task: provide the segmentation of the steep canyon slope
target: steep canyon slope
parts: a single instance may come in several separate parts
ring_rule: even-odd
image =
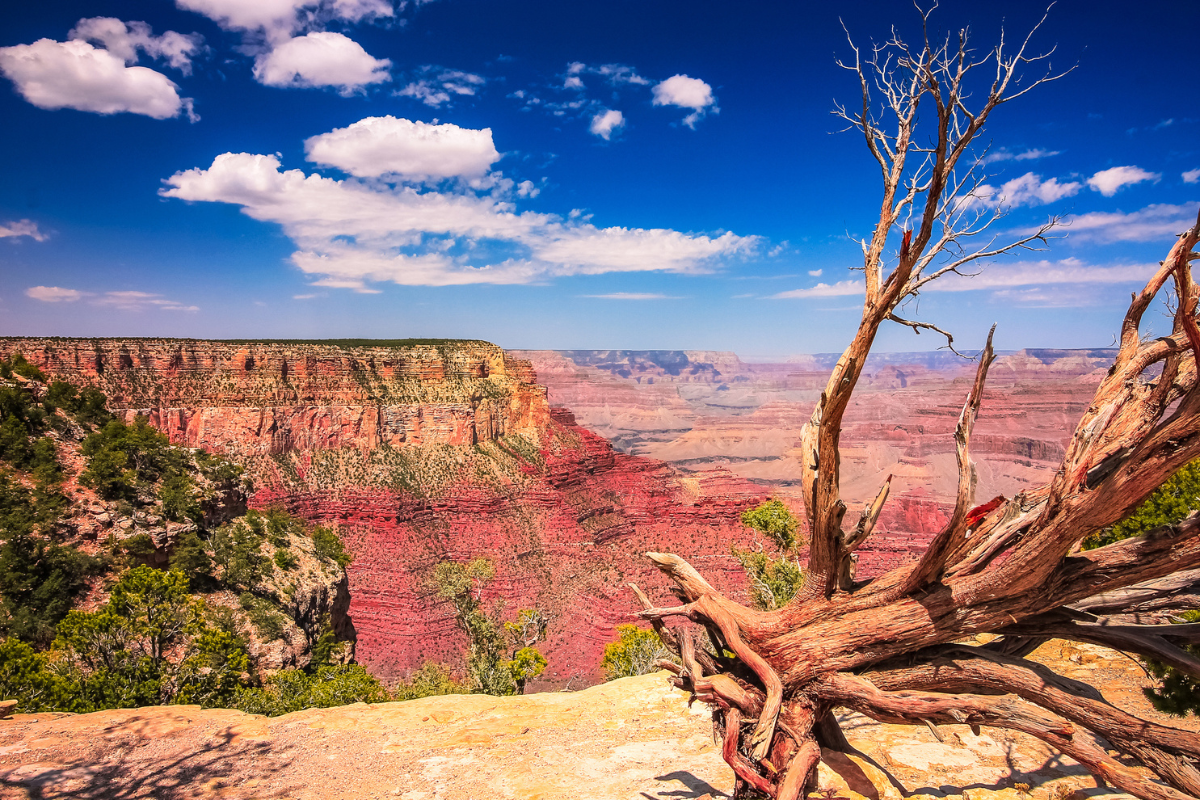
[[[671,549],[703,562],[727,590],[740,594],[742,571],[729,552],[730,542],[753,547],[752,537],[737,523],[741,511],[763,499],[762,489],[720,468],[683,476],[661,462],[614,451],[607,441],[576,424],[570,412],[553,411],[529,364],[485,342],[261,343],[149,340],[0,339],[0,354],[18,351],[52,375],[100,387],[114,412],[129,419],[143,414],[175,443],[222,452],[245,462],[256,485],[251,506],[281,506],[311,521],[336,526],[351,550],[349,615],[357,634],[357,658],[383,678],[401,677],[427,660],[456,664],[464,647],[448,604],[437,600],[427,581],[438,561],[488,556],[498,569],[484,597],[503,603],[510,617],[519,608],[539,607],[552,618],[543,650],[550,660],[543,686],[594,683],[603,646],[633,608],[624,582],[658,585],[659,579],[637,554],[650,549]]]

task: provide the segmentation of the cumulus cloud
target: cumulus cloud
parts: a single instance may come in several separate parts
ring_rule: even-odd
[[[68,108],[103,114],[126,112],[162,119],[172,118],[186,112],[193,121],[197,119],[192,111],[192,99],[179,97],[177,85],[164,75],[146,67],[127,66],[124,57],[81,40],[59,41],[42,39],[30,44],[0,48],[0,72],[13,81],[19,93],[31,104],[46,109]]]
[[[1183,172],[1181,176],[1183,181],[1186,183],[1196,183],[1200,182],[1200,168]]]
[[[1148,181],[1158,181],[1162,174],[1149,172],[1135,166],[1119,166],[1095,173],[1087,182],[1092,189],[1099,192],[1106,197],[1113,197],[1122,187]]]
[[[609,141],[614,132],[624,127],[625,120],[621,110],[605,109],[593,116],[589,128],[591,133]]]
[[[305,26],[321,25],[334,20],[356,23],[368,19],[393,17],[396,11],[388,0],[175,0],[179,8],[196,12],[208,17],[225,29],[261,33],[269,42],[277,42],[289,38]]]
[[[356,177],[376,177],[392,174],[415,180],[483,176],[500,157],[493,142],[491,129],[473,130],[450,124],[431,124],[389,116],[365,118],[347,127],[312,137],[305,142],[306,157],[314,163],[336,167]]]
[[[656,293],[639,293],[617,292],[615,293],[601,294],[579,295],[579,297],[600,299],[619,300],[645,301],[649,300],[682,299],[680,296],[675,296]]]
[[[1068,241],[1077,243],[1092,241],[1103,242],[1168,240],[1194,223],[1196,202],[1175,205],[1165,204],[1153,204],[1134,212],[1094,212],[1065,218],[1064,223],[1069,232]]]
[[[1056,177],[1043,181],[1040,175],[1030,172],[1006,182],[999,188],[986,184],[977,187],[972,195],[972,201],[984,205],[994,207],[1000,205],[1012,207],[1024,205],[1028,206],[1045,204],[1076,195],[1082,189],[1082,184],[1073,181],[1060,184]]]
[[[391,65],[390,60],[373,58],[356,42],[340,33],[327,31],[315,31],[285,41],[256,59],[253,72],[255,79],[264,85],[285,88],[337,87],[343,94],[351,94],[367,85],[391,80],[388,70]]]
[[[711,87],[702,80],[681,74],[677,74],[653,86],[653,105],[668,105],[693,109],[691,113],[682,122],[692,129],[698,120],[709,111],[718,113]]]
[[[476,283],[525,283],[565,275],[628,271],[658,271],[693,274],[712,270],[714,261],[753,251],[758,240],[727,233],[716,235],[693,234],[664,229],[598,228],[584,220],[516,210],[503,193],[476,192],[462,183],[445,190],[371,179],[334,179],[296,169],[284,170],[277,156],[227,152],[215,158],[211,166],[177,173],[166,180],[162,195],[183,200],[236,204],[253,219],[278,224],[297,246],[292,263],[315,279],[315,285],[375,292],[372,283],[389,282],[406,285],[446,285]]]
[[[519,183],[516,188],[518,197],[523,198],[533,198],[538,196],[541,190],[531,180],[524,180]]]
[[[28,297],[45,302],[75,302],[88,294],[78,290],[59,287],[35,286],[27,289],[25,293]]]
[[[807,274],[812,277],[819,277],[823,274],[823,269],[817,269],[815,270],[809,270]]]
[[[46,241],[49,237],[38,229],[37,223],[27,219],[23,219],[0,224],[0,239],[5,238],[28,237],[40,242]]]
[[[153,36],[151,27],[146,22],[132,21],[127,23],[117,18],[105,17],[80,19],[68,35],[69,39],[101,43],[108,52],[124,61],[128,66],[137,63],[139,50],[152,58],[165,60],[170,66],[181,71],[185,75],[190,74],[192,59],[201,51],[203,38],[195,33],[187,35],[172,31],[168,31],[159,36]]]
[[[479,75],[459,70],[454,70],[431,66],[421,67],[420,75],[398,91],[399,95],[416,99],[433,108],[439,108],[449,103],[456,98],[474,96],[486,83],[486,79]]]

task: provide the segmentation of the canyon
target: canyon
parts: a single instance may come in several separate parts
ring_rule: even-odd
[[[429,579],[438,562],[483,556],[493,561],[497,576],[484,589],[484,601],[510,618],[521,608],[539,608],[551,618],[542,648],[550,664],[533,689],[576,688],[599,681],[602,650],[636,607],[626,584],[635,581],[653,596],[665,596],[665,583],[641,554],[649,549],[676,552],[695,564],[722,590],[746,602],[744,574],[729,548],[767,546],[739,522],[741,512],[775,495],[800,513],[796,442],[835,357],[801,356],[777,363],[746,363],[732,353],[688,351],[507,351],[483,341],[253,342],[134,339],[3,339],[0,355],[18,351],[52,375],[102,389],[113,411],[129,420],[141,414],[178,444],[222,452],[246,464],[254,481],[252,507],[280,506],[308,520],[336,527],[350,551],[348,625],[357,640],[357,659],[387,682],[402,678],[428,660],[458,664],[465,645],[449,603],[438,599]],[[843,492],[852,506],[868,501],[890,474],[893,490],[874,537],[860,553],[858,576],[867,578],[915,557],[947,518],[955,473],[951,435],[975,365],[948,353],[873,355],[847,420],[843,442]],[[973,445],[979,476],[979,502],[1047,481],[1060,460],[1066,440],[1112,356],[1109,350],[1004,352],[994,365]]]
[[[281,507],[308,520],[336,527],[355,559],[349,567],[349,620],[338,628],[355,631],[357,659],[385,681],[400,679],[429,660],[458,665],[465,647],[450,604],[438,598],[429,580],[439,561],[486,557],[494,563],[497,577],[484,588],[484,603],[511,618],[522,608],[538,608],[551,619],[541,648],[551,663],[535,688],[577,687],[598,681],[602,650],[634,608],[627,581],[661,592],[660,575],[639,555],[646,550],[674,549],[705,563],[722,587],[744,598],[742,572],[729,547],[762,545],[739,522],[740,513],[765,498],[761,489],[721,468],[682,476],[664,463],[614,451],[607,441],[577,424],[568,410],[552,410],[528,363],[484,342],[403,342],[373,345],[289,342],[261,343],[142,340],[5,339],[0,353],[20,352],[52,376],[96,386],[106,394],[110,410],[127,419],[144,416],[177,444],[219,451],[245,464],[255,484],[250,507]]]

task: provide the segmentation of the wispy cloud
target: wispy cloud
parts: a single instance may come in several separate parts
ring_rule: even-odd
[[[49,237],[44,233],[39,230],[37,223],[27,219],[0,223],[0,238],[5,238],[28,237],[40,242],[46,241]]]
[[[25,294],[29,297],[44,302],[75,302],[89,294],[78,290],[60,287],[35,286],[26,289]]]
[[[1127,264],[1100,266],[1088,263],[1076,258],[1056,260],[1026,261],[1002,264],[991,264],[974,276],[950,274],[925,286],[922,292],[958,292],[992,290],[1008,290],[1017,287],[1041,287],[1072,284],[1101,285],[1143,283],[1156,269],[1155,264]],[[812,287],[773,294],[772,299],[790,299],[821,298],[858,295],[864,292],[862,280],[852,279],[830,284],[820,283]]]
[[[982,159],[982,163],[986,164],[998,162],[1039,160],[1061,154],[1062,151],[1037,148],[1028,149],[1021,152],[1013,152],[1002,148],[994,152],[990,153]]]
[[[1197,169],[1189,170],[1182,173],[1181,177],[1185,183],[1196,183],[1200,182],[1200,168]]]
[[[1171,238],[1194,223],[1197,201],[1177,205],[1153,204],[1134,212],[1094,212],[1065,218],[1063,222],[1069,234],[1066,241],[1075,243],[1094,242],[1108,243],[1122,241],[1148,241]]]
[[[61,287],[36,286],[27,288],[25,294],[30,298],[49,303],[68,302],[75,302],[85,299],[95,305],[111,307],[129,311],[140,311],[150,309],[173,311],[195,312],[200,309],[196,306],[165,298],[162,295],[139,291],[112,291],[96,293]]]
[[[601,294],[580,295],[577,297],[588,298],[615,300],[648,301],[646,300],[666,300],[685,299],[680,296],[675,296],[656,293],[636,293],[619,292],[615,293]]]
[[[1050,178],[1043,181],[1040,175],[1030,172],[1006,182],[999,188],[986,184],[979,186],[973,193],[970,199],[974,202],[989,207],[1002,205],[1010,207],[1042,205],[1076,195],[1083,186],[1079,182],[1069,181],[1061,184],[1057,178]]]
[[[864,293],[864,283],[857,279],[840,281],[833,284],[819,283],[812,287],[781,292],[770,297],[774,299],[801,299],[806,298],[850,296]]]

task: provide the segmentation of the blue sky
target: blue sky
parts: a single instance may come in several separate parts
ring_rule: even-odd
[[[834,62],[850,55],[839,17],[861,45],[887,37],[892,23],[908,39],[917,35],[917,15],[906,3],[779,3],[322,0],[180,0],[156,3],[89,1],[20,5],[6,13],[0,50],[0,335],[482,338],[513,348],[722,348],[757,356],[841,350],[857,321],[855,237],[868,235],[879,211],[879,174],[859,135],[837,132],[833,101],[857,102],[857,81]],[[1200,4],[1180,2],[1104,3],[1062,0],[1033,41],[1073,73],[997,110],[983,142],[990,145],[987,182],[1010,212],[993,229],[1015,235],[1055,213],[1070,222],[1046,252],[1001,258],[974,281],[924,293],[908,314],[951,330],[965,347],[977,346],[994,320],[999,348],[1107,346],[1128,297],[1200,208],[1200,113],[1194,102],[1194,53],[1174,42],[1200,24]],[[931,18],[939,31],[969,26],[979,48],[991,47],[1001,27],[1021,36],[1042,16],[1040,4],[947,2]],[[943,342],[900,327],[883,334],[881,349],[930,350]]]

